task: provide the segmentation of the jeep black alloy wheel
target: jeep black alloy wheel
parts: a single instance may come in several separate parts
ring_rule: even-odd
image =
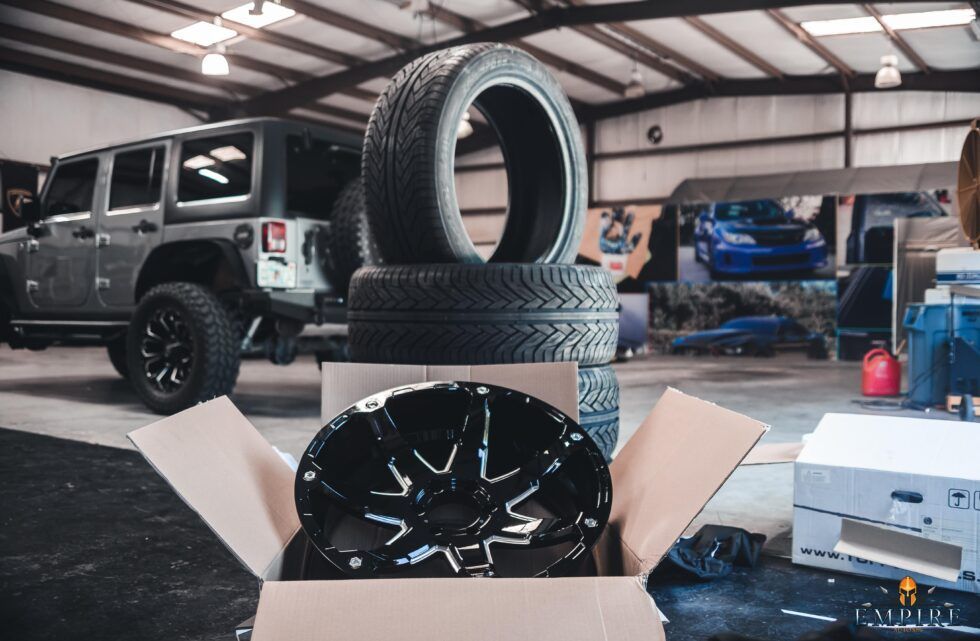
[[[362,172],[371,222],[386,263],[485,263],[465,230],[454,185],[455,161],[458,126],[468,109],[480,111],[499,141],[507,172],[509,206],[503,232],[490,262],[572,263],[576,258],[583,230],[587,197],[587,172],[579,124],[560,84],[542,63],[520,49],[503,44],[479,43],[443,49],[418,58],[398,72],[380,95],[368,123],[362,153]]]
[[[143,367],[143,374],[154,388],[163,393],[173,393],[186,383],[193,365],[194,347],[190,330],[180,311],[174,307],[161,307],[153,310],[143,324],[142,334],[139,339],[139,351]]]
[[[229,314],[210,290],[198,284],[183,282],[174,282],[156,286],[144,295],[132,317],[126,339],[126,356],[129,379],[142,400],[155,412],[167,414],[179,411],[196,404],[231,392],[237,378],[240,360],[240,342]]]
[[[296,478],[296,500],[301,524],[315,547],[335,566],[351,577],[554,576],[573,574],[586,558],[608,520],[612,497],[611,478],[601,451],[572,419],[542,401],[511,389],[468,382],[440,382],[414,385],[370,396],[344,411],[318,432],[300,461]]]

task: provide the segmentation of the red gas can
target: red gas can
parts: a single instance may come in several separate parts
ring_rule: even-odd
[[[879,348],[868,351],[863,360],[862,383],[862,394],[866,396],[896,396],[900,394],[901,374],[901,368],[899,362],[886,349]]]

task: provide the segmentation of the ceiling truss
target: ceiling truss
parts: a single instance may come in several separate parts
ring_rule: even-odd
[[[853,3],[836,0],[667,0],[588,4],[588,0],[511,0],[529,12],[527,16],[491,26],[432,2],[427,10],[428,18],[451,27],[462,35],[427,44],[343,13],[315,0],[282,0],[283,4],[312,20],[385,44],[388,54],[369,60],[339,48],[290,36],[281,30],[258,29],[237,23],[227,23],[247,38],[329,63],[335,70],[318,76],[230,50],[225,54],[233,66],[274,78],[283,86],[271,90],[235,80],[203,76],[183,66],[162,63],[84,42],[14,25],[0,16],[0,38],[80,59],[140,72],[143,76],[118,73],[0,44],[0,67],[100,88],[172,104],[217,118],[241,115],[276,115],[297,109],[321,116],[334,124],[354,130],[365,125],[367,113],[320,102],[334,93],[365,101],[365,112],[377,95],[360,84],[390,75],[417,56],[442,47],[489,40],[510,42],[524,49],[558,71],[620,96],[626,91],[623,81],[526,42],[525,37],[566,27],[641,65],[673,80],[675,88],[632,99],[593,104],[574,102],[576,112],[585,123],[638,111],[713,96],[767,95],[866,91],[873,87],[873,75],[858,73],[782,11],[785,7]],[[834,73],[817,76],[793,76],[701,17],[710,13],[761,10],[800,43],[821,58]],[[119,36],[181,55],[203,56],[208,50],[153,30],[51,0],[0,0],[0,8],[4,5],[44,17]],[[764,73],[766,78],[732,79],[626,23],[631,21],[679,17],[732,55]],[[980,91],[980,74],[976,70],[942,71],[931,68],[905,38],[889,27],[873,4],[862,4],[863,10],[876,19],[891,42],[918,70],[904,75],[902,89]],[[182,0],[125,0],[135,4],[190,20],[212,21],[214,14]],[[474,143],[488,132],[476,131]]]

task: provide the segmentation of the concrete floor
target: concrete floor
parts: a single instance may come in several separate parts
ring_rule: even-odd
[[[772,428],[762,442],[798,442],[803,434],[811,432],[825,412],[880,413],[861,407],[859,364],[809,360],[795,354],[768,359],[652,356],[616,366],[622,390],[620,445],[627,440],[668,385],[770,424]],[[14,351],[0,346],[0,426],[115,447],[132,448],[125,433],[158,419],[139,402],[127,383],[116,375],[101,348],[55,348],[42,352]],[[310,357],[281,368],[260,360],[244,361],[233,401],[274,446],[295,456],[301,453],[319,427],[319,371]],[[736,525],[767,534],[774,543],[770,551],[784,552],[792,518],[792,465],[747,466],[736,471],[691,527],[704,523]],[[889,410],[888,414],[923,417],[923,413],[906,410]],[[952,418],[943,412],[932,412],[933,418]]]

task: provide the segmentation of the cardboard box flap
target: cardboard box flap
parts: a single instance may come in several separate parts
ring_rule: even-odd
[[[635,577],[590,577],[551,579],[392,579],[339,581],[267,582],[262,587],[252,637],[253,641],[281,640],[310,641],[397,639],[401,641],[429,641],[433,639],[452,639],[456,641],[492,641],[524,639],[543,641],[664,641],[663,627],[653,602]]]
[[[299,527],[295,506],[293,473],[282,459],[226,396],[189,409],[129,433],[130,440],[187,505],[197,512],[235,556],[255,575],[264,579],[278,576],[280,554]]]
[[[956,545],[928,539],[893,529],[845,518],[841,522],[841,532],[839,540],[834,548],[835,552],[852,556],[955,583],[958,579],[962,561],[962,548]]]
[[[598,556],[601,574],[625,574],[646,575],[656,566],[677,539],[767,430],[768,425],[669,388],[612,463],[613,503],[609,522]]]
[[[471,381],[511,388],[536,397],[555,407],[578,421],[577,363],[553,363],[450,366],[400,365],[353,363],[324,363],[322,369],[322,392],[321,421],[325,424],[350,406],[370,395],[398,387],[422,382],[445,381]]]
[[[827,413],[823,417],[798,458],[797,463],[869,469],[907,474],[918,474],[980,481],[980,469],[975,456],[954,456],[950,454],[980,451],[980,432],[974,424],[955,421],[856,414]]]

